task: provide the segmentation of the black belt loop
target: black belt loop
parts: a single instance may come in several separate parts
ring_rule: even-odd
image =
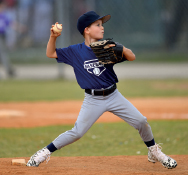
[[[85,89],[85,92],[91,95],[98,96],[106,96],[114,92],[117,87],[115,83],[111,88],[103,90],[97,90],[89,89]]]

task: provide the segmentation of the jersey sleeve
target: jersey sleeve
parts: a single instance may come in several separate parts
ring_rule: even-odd
[[[57,59],[56,57],[56,59],[58,63],[65,63],[72,66],[73,60],[73,55],[71,46],[64,48],[56,48]]]

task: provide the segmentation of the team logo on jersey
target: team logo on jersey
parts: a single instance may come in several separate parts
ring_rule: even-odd
[[[89,60],[84,62],[84,69],[86,69],[89,73],[94,74],[97,76],[99,76],[103,73],[102,72],[106,70],[106,69],[103,64],[98,62],[98,59],[93,59],[95,60]]]

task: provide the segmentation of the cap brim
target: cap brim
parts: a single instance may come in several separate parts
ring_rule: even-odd
[[[102,19],[102,23],[106,23],[109,19],[110,21],[111,15],[106,15],[101,17],[97,20]]]

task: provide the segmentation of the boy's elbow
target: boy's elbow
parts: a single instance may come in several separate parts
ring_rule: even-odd
[[[52,58],[50,54],[46,53],[46,55],[48,58]]]
[[[47,52],[46,55],[49,59],[50,57],[50,56]]]
[[[131,58],[131,61],[134,61],[136,58],[135,54],[133,54]]]
[[[123,45],[123,54],[125,58],[129,61],[134,61],[136,58],[135,54],[129,49],[124,47]]]
[[[136,57],[134,53],[129,54],[131,55],[125,56],[125,58],[129,61],[133,61],[137,58]]]
[[[55,54],[51,54],[47,52],[46,51],[46,56],[49,58],[57,58],[57,55]]]
[[[50,58],[50,55],[47,49],[46,51],[46,56]]]

